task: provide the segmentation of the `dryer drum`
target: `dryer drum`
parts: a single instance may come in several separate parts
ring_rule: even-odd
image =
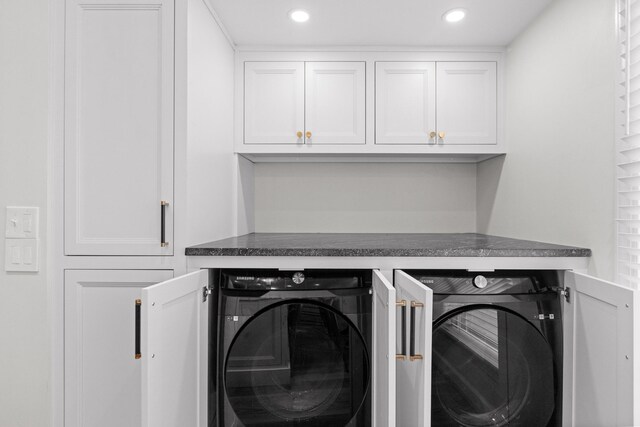
[[[508,310],[475,306],[477,307],[449,313],[434,325],[433,340],[432,424],[440,426],[461,426],[470,427],[493,426],[514,426],[543,427],[548,426],[554,410],[555,399],[553,354],[547,341],[533,325],[522,317]]]
[[[230,404],[239,420],[245,425],[301,425],[308,426],[347,425],[357,412],[364,401],[369,380],[369,360],[366,347],[362,337],[350,321],[340,313],[328,306],[318,303],[295,301],[275,305],[251,318],[237,334],[229,349],[225,371],[225,390]],[[269,360],[265,360],[265,355],[269,355]]]

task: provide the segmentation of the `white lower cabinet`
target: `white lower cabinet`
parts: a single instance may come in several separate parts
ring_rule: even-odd
[[[395,334],[396,324],[396,318],[394,310],[396,295],[396,290],[379,271],[374,270],[372,284],[374,292],[372,316],[373,314],[373,363],[372,386],[373,426],[381,427],[394,425],[396,417],[395,405],[396,385],[396,372],[393,365],[396,338]]]
[[[563,426],[625,426],[640,425],[640,405],[638,375],[634,369],[634,361],[638,361],[638,354],[633,354],[640,341],[640,332],[633,327],[639,325],[638,312],[634,309],[640,302],[640,291],[570,271],[564,271],[564,285],[569,294],[563,305]],[[416,316],[414,336],[424,343],[416,343],[416,347],[427,356],[422,363],[407,364],[405,360],[399,360],[396,367],[398,397],[396,418],[398,426],[430,426],[429,415],[431,399],[430,369],[432,306],[432,290],[402,271],[395,271],[395,285],[400,301],[414,298],[419,302],[425,301],[424,317]]]
[[[64,305],[64,351],[65,355],[64,406],[65,427],[139,427],[141,418],[141,361],[135,358],[135,300],[140,299],[142,288],[172,278],[173,270],[66,270],[65,274]]]
[[[569,302],[565,304],[564,319],[564,366],[563,425],[584,426],[640,426],[640,377],[637,370],[640,359],[639,349],[640,341],[640,313],[637,309],[640,305],[640,291],[580,274],[568,271],[565,274],[565,287],[570,290]]]
[[[396,418],[398,426],[429,426],[431,411],[431,347],[432,291],[402,271],[398,270],[394,273],[397,303],[395,307],[399,307],[406,326],[400,329],[399,334],[400,348],[396,358]],[[407,311],[411,314],[407,320]]]
[[[208,343],[208,304],[203,296],[210,283],[209,270],[201,270],[142,289],[141,351],[142,381],[142,426],[153,427],[161,425],[180,427],[184,426],[207,427]],[[395,314],[393,310],[396,291],[378,270],[373,272],[373,334],[374,338],[373,365],[373,427],[386,427],[395,425],[395,368],[393,363],[395,348]]]
[[[564,287],[569,289],[569,299],[564,303],[563,426],[619,426],[640,425],[640,400],[638,396],[637,374],[632,365],[639,355],[633,353],[640,340],[634,326],[639,320],[635,306],[640,303],[639,291],[567,270],[564,274]],[[142,426],[149,427],[161,425],[207,427],[207,405],[208,305],[203,297],[210,285],[209,270],[201,270],[143,289],[141,330]],[[430,427],[433,296],[430,289],[401,270],[395,270],[394,287],[379,271],[373,270],[373,401],[373,426]],[[105,394],[100,390],[95,390],[96,395]],[[99,380],[94,386],[101,388]]]

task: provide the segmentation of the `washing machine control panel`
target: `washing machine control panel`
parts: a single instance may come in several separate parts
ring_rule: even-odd
[[[549,275],[545,276],[541,273],[536,271],[517,271],[511,270],[487,272],[476,272],[460,270],[422,270],[404,271],[432,290],[434,294],[446,295],[467,294],[525,294],[543,292],[552,292],[549,287]]]
[[[221,273],[220,288],[227,289],[253,291],[292,290],[292,291],[307,290],[350,289],[371,287],[370,271],[344,271],[336,270],[327,272],[310,270],[300,271],[258,270],[226,270]]]

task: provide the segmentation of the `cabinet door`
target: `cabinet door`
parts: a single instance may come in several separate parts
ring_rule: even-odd
[[[565,285],[570,291],[569,301],[565,306],[564,363],[563,426],[623,426],[640,425],[640,383],[637,371],[640,361],[638,351],[640,317],[636,308],[640,302],[639,291],[574,272],[565,272]]]
[[[66,2],[65,53],[65,209],[65,254],[70,255],[171,255],[173,251],[172,202],[173,198],[174,24],[174,0],[114,1],[70,0]],[[168,245],[161,245],[161,201],[167,201],[164,235]]]
[[[207,407],[207,386],[208,380],[207,358],[208,306],[203,297],[203,288],[208,287],[208,270],[201,270],[142,289],[141,303],[141,334],[142,394],[142,427],[174,426],[207,427],[206,411]]]
[[[304,121],[304,62],[245,62],[244,99],[244,144],[290,144],[303,143]]]
[[[449,144],[497,144],[497,74],[495,62],[437,62],[437,121],[438,143]]]
[[[407,326],[405,334],[400,336],[408,345],[402,347],[406,349],[406,356],[397,360],[396,368],[397,396],[396,408],[397,414],[397,426],[404,426],[429,427],[431,412],[431,367],[432,309],[433,299],[432,290],[402,271],[396,271],[394,279],[397,300],[405,304],[408,319],[404,319]]]
[[[377,144],[420,144],[435,143],[436,139],[430,134],[436,131],[436,95],[435,62],[377,62],[376,67],[376,90],[375,94],[376,114],[376,134],[375,139]]]
[[[139,427],[141,418],[140,406],[141,400],[140,392],[141,371],[140,360],[135,360],[135,300],[140,298],[142,288],[171,278],[173,274],[170,270],[146,270],[142,271],[128,270],[66,270],[65,274],[64,295],[64,359],[65,363],[64,384],[64,414],[66,427],[113,427]]]
[[[365,62],[307,62],[305,66],[306,72],[305,109],[305,142],[309,144],[365,144]]]
[[[395,327],[396,323],[395,310],[396,291],[393,287],[378,270],[374,270],[372,283],[374,292],[373,313],[373,366],[372,383],[373,427],[386,427],[395,425],[396,378],[395,373]]]

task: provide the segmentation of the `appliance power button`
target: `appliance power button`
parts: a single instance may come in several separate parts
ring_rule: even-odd
[[[304,282],[305,278],[304,274],[301,272],[297,272],[293,274],[292,279],[295,284],[298,285],[302,284]]]
[[[482,289],[486,287],[488,283],[487,278],[481,275],[477,275],[473,280],[473,284],[478,288]]]

